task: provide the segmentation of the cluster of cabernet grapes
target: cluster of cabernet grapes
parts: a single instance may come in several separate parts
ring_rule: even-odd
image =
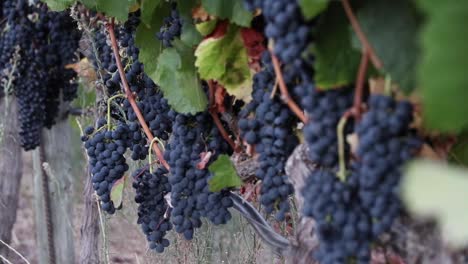
[[[171,214],[171,220],[175,227],[175,232],[182,233],[187,240],[193,239],[194,229],[202,226],[201,217],[206,217],[215,224],[224,224],[232,217],[228,209],[233,204],[228,194],[224,192],[214,193],[209,191],[208,181],[212,175],[207,169],[210,163],[202,164],[207,155],[211,155],[208,161],[215,160],[219,154],[228,152],[229,147],[223,139],[207,113],[201,113],[194,116],[180,114],[176,116],[171,138],[165,152],[165,158],[171,167],[171,172],[169,178],[169,182],[171,185],[171,203],[173,207]]]
[[[164,23],[160,30],[156,35],[157,39],[158,39],[163,42],[162,43],[164,47],[172,47],[172,46],[171,42],[176,38],[180,37],[181,33],[182,26],[182,22],[178,12],[176,8],[176,4],[173,3],[172,6],[171,13],[169,17],[164,18]]]
[[[307,179],[305,187],[302,191],[305,202],[303,210],[304,215],[314,218],[317,224],[315,232],[317,233],[320,241],[319,247],[314,256],[320,263],[326,264],[345,263],[352,258],[356,259],[356,263],[369,263],[370,259],[369,245],[371,241],[370,236],[371,224],[371,219],[360,207],[354,186],[339,180],[334,172],[330,170],[317,168]]]
[[[159,253],[163,252],[165,248],[169,246],[169,240],[165,238],[165,234],[172,229],[172,225],[169,220],[169,209],[167,201],[165,199],[165,195],[169,193],[171,189],[167,176],[168,172],[165,168],[158,168],[155,172],[151,173],[148,169],[142,169],[134,172],[133,177],[134,181],[132,185],[136,192],[135,201],[138,205],[138,218],[137,222],[141,227],[149,243],[149,247]]]
[[[124,174],[129,168],[124,155],[128,145],[129,140],[128,135],[128,128],[124,123],[119,123],[115,129],[111,130],[107,128],[107,123],[105,119],[99,119],[96,130],[92,126],[85,129],[85,134],[82,138],[89,158],[89,163],[91,171],[93,187],[100,199],[102,209],[110,214],[114,213],[116,209],[111,199],[110,195],[112,188],[116,181],[122,178]]]
[[[137,95],[137,104],[147,124],[153,135],[163,140],[169,140],[169,135],[172,131],[172,124],[175,113],[170,108],[166,100],[156,86],[149,77],[145,76],[136,82],[143,82],[132,89]],[[140,129],[140,126],[137,117],[128,100],[125,100],[123,105],[126,110],[128,123],[132,134],[132,159],[137,160],[142,160],[146,158],[148,152],[148,148],[145,145],[146,140]]]
[[[357,125],[356,130],[359,140],[357,152],[360,159],[355,168],[356,183],[359,187],[359,198],[363,209],[367,211],[373,220],[372,231],[373,238],[389,229],[393,221],[397,217],[401,207],[398,192],[398,186],[401,176],[401,166],[413,157],[422,144],[422,140],[408,127],[412,121],[413,108],[409,102],[403,101],[397,102],[392,98],[380,95],[372,95],[369,100],[369,110],[363,117],[362,121]]]
[[[274,53],[284,62],[290,62],[300,57],[300,54],[303,52],[310,41],[310,33],[311,25],[304,20],[297,0],[277,0],[273,1],[267,0],[244,0],[245,6],[250,10],[261,9],[266,22],[265,35],[269,38],[273,39],[275,43],[274,48]]]
[[[254,76],[253,93],[253,100],[243,111],[244,118],[239,120],[239,127],[241,131],[241,135],[250,144],[255,144],[258,155],[259,168],[255,174],[262,180],[261,197],[260,201],[265,207],[267,214],[277,210],[276,218],[281,221],[285,219],[285,213],[289,211],[290,207],[288,198],[294,191],[293,187],[288,181],[284,169],[287,159],[298,144],[298,140],[294,133],[294,130],[297,120],[287,106],[280,100],[279,96],[271,96],[275,83],[275,76],[269,55],[266,51],[262,57],[263,65],[263,69]],[[255,110],[254,114],[254,118],[247,118],[249,110]]]
[[[311,121],[306,124],[303,130],[305,139],[309,146],[310,159],[324,167],[331,168],[336,167],[338,163],[337,125],[344,112],[348,110],[352,105],[353,101],[353,93],[351,87],[345,87],[328,91],[314,91],[312,86],[303,85],[295,88],[304,88],[298,93],[302,104],[310,117]],[[349,132],[348,128],[345,132]]]
[[[422,142],[409,127],[412,120],[412,105],[407,102],[396,102],[393,98],[380,95],[372,95],[369,99],[369,110],[355,128],[359,141],[357,152],[359,159],[350,165],[350,174],[344,182],[338,180],[334,170],[329,168],[319,168],[309,176],[306,186],[302,191],[305,198],[304,214],[314,218],[317,222],[318,226],[317,230],[321,243],[315,257],[322,263],[344,263],[353,258],[360,263],[368,263],[370,259],[370,243],[384,232],[388,231],[392,223],[399,213],[401,208],[401,203],[398,197],[398,189],[401,176],[401,169],[405,162],[412,158],[420,147]]]
[[[153,135],[163,140],[168,140],[169,135],[172,131],[172,124],[175,114],[170,108],[167,101],[163,96],[161,92],[152,80],[144,72],[144,67],[142,63],[138,61],[139,50],[134,44],[136,28],[140,22],[139,13],[134,13],[120,30],[119,37],[121,46],[126,48],[128,56],[132,58],[133,63],[130,68],[126,73],[126,78],[129,84],[130,88],[136,95],[135,99],[140,110]],[[149,149],[145,145],[146,140],[140,129],[136,115],[128,100],[124,100],[123,104],[127,117],[128,124],[133,135],[131,137],[133,141],[131,145],[132,153],[132,159],[137,160],[142,160],[146,158]],[[120,81],[120,76],[116,78]]]
[[[6,20],[0,40],[1,62],[0,71],[3,75],[2,79],[7,82],[13,76],[12,88],[18,103],[20,127],[20,141],[23,148],[29,150],[36,148],[40,143],[42,127],[50,128],[55,122],[60,102],[60,94],[65,101],[71,101],[76,95],[77,86],[74,81],[75,73],[70,70],[64,69],[66,65],[74,62],[74,53],[78,46],[80,34],[67,12],[49,12],[45,4],[34,1],[30,4],[27,0],[16,1],[8,0],[3,2],[3,16]]]
[[[60,94],[62,91],[62,97],[64,101],[72,101],[77,95],[78,84],[75,80],[77,73],[72,69],[66,69],[66,65],[76,62],[75,56],[75,52],[78,48],[81,35],[77,28],[77,26],[67,12],[47,12],[47,7],[44,5],[40,7],[43,13],[48,14],[47,26],[49,30],[48,34],[49,44],[45,46],[46,52],[46,64],[48,69],[48,73],[46,105],[46,115],[45,126],[49,128],[55,123],[55,117],[58,111],[60,100]]]

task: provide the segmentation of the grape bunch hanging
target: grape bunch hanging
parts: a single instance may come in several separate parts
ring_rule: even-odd
[[[76,72],[66,66],[77,62],[75,53],[78,47],[81,34],[68,11],[58,12],[49,11],[46,5],[38,1],[21,0],[17,1],[5,0],[2,4],[2,34],[0,38],[0,56],[2,87],[0,95],[12,92],[17,100],[20,129],[19,133],[21,146],[26,150],[31,150],[40,145],[42,128],[50,128],[55,124],[59,111],[60,101],[71,101],[76,97],[78,85],[76,81]]]
[[[248,53],[252,76],[250,101],[241,103],[218,81],[197,79],[197,84],[209,102],[205,110],[196,113],[178,112],[171,106],[166,88],[155,82],[137,43],[137,35],[145,18],[140,10],[129,13],[126,23],[117,23],[113,20],[98,21],[83,37],[91,42],[92,50],[87,56],[98,77],[97,85],[103,93],[97,108],[99,118],[83,131],[82,140],[88,157],[91,181],[103,211],[114,215],[122,206],[112,198],[113,189],[130,175],[138,209],[137,221],[146,237],[150,248],[162,254],[170,245],[168,233],[176,232],[188,240],[193,239],[204,220],[215,225],[226,224],[232,217],[234,187],[212,192],[210,183],[216,175],[207,168],[222,155],[230,156],[235,152],[245,152],[258,162],[253,183],[260,186],[258,201],[265,213],[276,221],[290,223],[294,212],[293,196],[296,191],[305,198],[300,214],[315,219],[320,244],[312,256],[322,263],[369,263],[373,242],[389,229],[403,207],[399,198],[399,185],[403,164],[417,155],[423,140],[412,127],[414,110],[410,102],[395,99],[392,93],[357,93],[353,83],[336,87],[317,87],[314,80],[315,58],[306,49],[318,37],[314,31],[318,19],[307,20],[303,16],[298,1],[243,0],[246,9],[256,13],[251,30],[261,36],[253,53]],[[82,34],[68,12],[50,12],[45,4],[35,1],[6,1],[2,5],[3,28],[0,40],[1,80],[11,86],[1,90],[15,94],[19,107],[21,145],[27,151],[40,145],[41,129],[51,127],[55,122],[61,101],[70,101],[75,97],[77,88],[76,75],[67,65],[76,62],[76,52]],[[180,49],[180,42],[192,34],[192,19],[182,12],[181,1],[168,1],[166,18],[158,17],[160,28],[150,36],[160,44],[160,52]],[[295,190],[286,173],[286,161],[301,142],[307,145],[308,158],[315,166],[302,190]],[[199,38],[217,38],[224,33],[226,21],[214,21],[214,31]],[[350,135],[358,138],[354,148],[346,140]],[[289,104],[287,100],[298,103],[300,114]],[[212,17],[199,15],[195,19],[208,20]],[[88,16],[99,18],[102,14],[90,12]],[[139,169],[129,171],[134,163]],[[355,106],[358,95],[361,103]]]

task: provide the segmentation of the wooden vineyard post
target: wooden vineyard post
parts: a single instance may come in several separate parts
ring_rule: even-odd
[[[22,173],[22,153],[18,136],[17,108],[16,101],[11,97],[3,97],[0,101],[0,239],[5,243],[10,243],[11,239],[11,232],[16,219],[19,195],[19,190]],[[0,242],[0,255],[6,258],[14,253]],[[1,258],[0,263],[2,263]]]
[[[71,153],[71,128],[67,119],[58,121],[50,130],[44,128],[41,142],[42,146],[37,148],[33,153],[34,183],[34,205],[36,221],[36,232],[39,262],[40,264],[51,263],[73,263],[75,258],[73,236],[73,205],[71,164],[72,160]],[[48,188],[49,197],[43,195]],[[48,250],[52,247],[51,251]]]

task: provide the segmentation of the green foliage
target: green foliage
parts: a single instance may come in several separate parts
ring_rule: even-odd
[[[408,208],[415,214],[427,217],[435,217],[441,225],[442,232],[451,243],[461,246],[468,241],[468,205],[466,195],[468,188],[468,170],[456,167],[450,167],[445,164],[440,164],[433,161],[415,161],[407,168],[407,174],[403,179],[403,192],[402,194]]]
[[[246,10],[243,4],[243,0],[225,0],[221,1],[217,0],[202,0],[202,6],[209,14],[217,16],[222,19],[227,19],[236,24],[245,27],[249,27],[253,17],[252,13]]]
[[[407,93],[411,92],[415,88],[416,66],[419,54],[419,49],[417,41],[417,36],[420,28],[421,18],[417,11],[411,2],[406,0],[397,0],[393,1],[379,0],[367,0],[357,11],[357,16],[363,30],[379,58],[381,59],[384,66],[384,70],[391,76],[393,80],[399,84],[401,90]],[[359,39],[354,35],[353,42],[355,47],[360,51],[361,47]]]
[[[216,20],[211,20],[204,22],[196,24],[197,31],[198,30],[201,34],[202,36],[206,36],[212,33],[214,29],[215,29],[218,22],[218,20],[214,19]]]
[[[451,162],[457,164],[465,166],[468,166],[468,132],[466,132],[458,136],[457,141],[452,147],[449,153],[448,157]]]
[[[150,76],[155,82],[156,68],[156,62],[163,48],[162,42],[155,37],[160,28],[163,24],[163,18],[170,14],[170,10],[168,5],[162,5],[157,8],[154,11],[149,25],[142,23],[138,26],[136,33],[136,37],[135,44],[140,49],[139,56],[139,60],[145,65],[144,72]]]
[[[110,198],[116,208],[120,207],[120,206],[122,203],[123,198],[123,194],[127,179],[127,175],[124,175],[123,177],[115,182],[112,187],[110,195]]]
[[[195,27],[192,17],[192,9],[196,7],[199,3],[199,1],[188,1],[182,0],[178,2],[178,9],[183,22],[182,29],[181,39],[186,45],[191,46],[195,46],[199,44],[202,39],[201,35]]]
[[[211,164],[208,169],[214,176],[208,181],[210,191],[214,192],[218,192],[226,188],[239,187],[242,185],[242,181],[238,175],[234,166],[228,155],[223,154],[218,157],[216,161]]]
[[[195,113],[205,110],[207,106],[207,98],[200,85],[200,81],[198,77],[194,63],[195,59],[192,48],[185,45],[181,42],[177,40],[174,43],[175,48],[167,48],[162,52],[157,61],[157,67],[154,76],[155,82],[159,84],[164,94],[164,96],[174,110],[180,113]]]
[[[326,9],[329,3],[329,0],[299,0],[299,5],[303,14],[305,18],[309,20],[315,17]]]
[[[162,0],[142,0],[141,5],[141,20],[147,27],[151,27],[152,19],[153,21],[153,12],[154,14],[156,8],[160,5],[161,1]]]
[[[248,100],[251,94],[252,88],[252,75],[249,68],[247,51],[243,42],[239,27],[231,24],[228,28],[226,34],[220,37],[214,37],[208,38],[202,41],[195,52],[196,60],[195,64],[202,79],[210,80],[211,79],[215,80],[225,87],[228,93],[235,96],[239,99]]]
[[[136,0],[80,0],[85,6],[93,10],[98,10],[96,11],[102,12],[111,17],[115,17],[119,21],[123,22],[127,20],[129,11],[130,11],[132,6],[133,6],[137,3]],[[41,0],[48,5],[49,8],[55,11],[61,11],[67,8],[78,0]]]
[[[49,8],[54,11],[61,11],[67,8],[75,2],[75,0],[41,0],[46,3]]]
[[[127,20],[129,11],[132,6],[136,4],[136,0],[96,0],[96,6],[98,11],[102,11],[103,12],[108,16],[114,17],[118,20],[122,22],[126,21]]]
[[[327,89],[334,88],[349,84],[354,81],[360,60],[360,53],[352,48],[351,35],[351,31],[349,27],[349,23],[343,10],[340,3],[331,3],[328,9],[323,15],[317,25],[317,41],[310,48],[315,56],[315,81],[317,86],[322,89]]]
[[[439,130],[443,132],[458,132],[468,127],[468,105],[465,100],[468,96],[468,54],[466,50],[468,46],[468,37],[466,28],[468,13],[468,1],[438,1],[420,0],[416,2],[427,15],[427,22],[421,35],[422,57],[420,62],[418,79],[421,90],[424,108],[425,123],[429,128]]]

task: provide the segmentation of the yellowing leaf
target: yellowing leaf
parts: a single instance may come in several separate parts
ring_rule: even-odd
[[[202,79],[209,80],[215,80],[225,87],[228,93],[235,96],[238,99],[249,101],[252,90],[252,75],[249,68],[247,51],[244,45],[240,31],[240,28],[234,25],[229,25],[226,34],[221,37],[216,36],[203,40],[197,48],[195,52],[196,60],[195,64]]]
[[[122,203],[123,197],[123,192],[125,187],[127,175],[124,175],[123,177],[115,182],[112,187],[110,195],[110,198],[113,203],[115,208],[119,208]]]

